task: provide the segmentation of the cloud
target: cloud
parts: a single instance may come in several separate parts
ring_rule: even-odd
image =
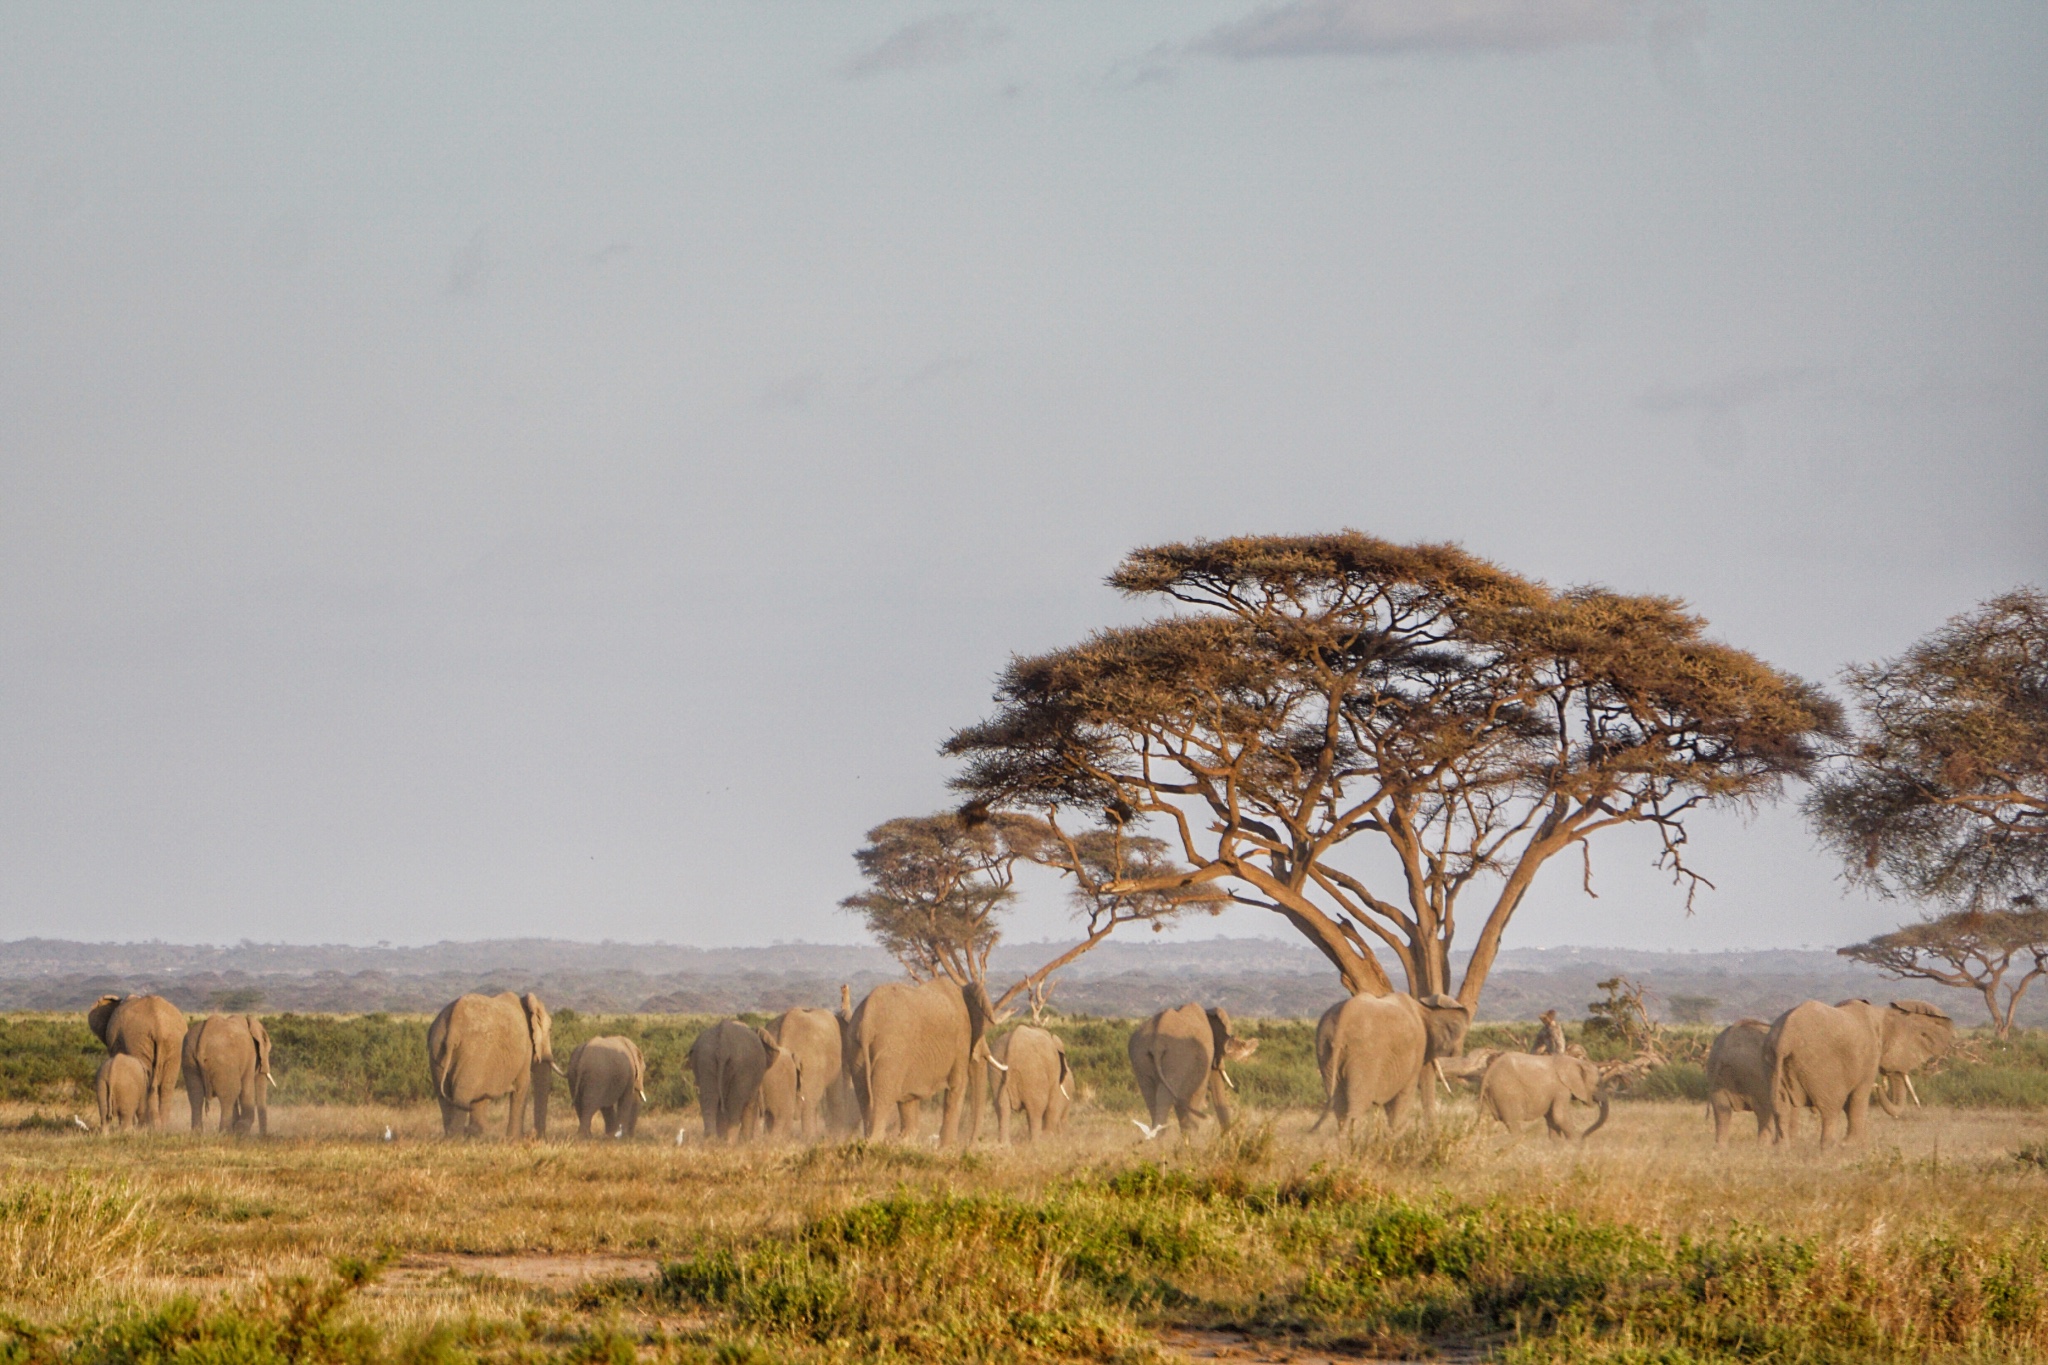
[[[1820,377],[1821,372],[1812,366],[1793,366],[1766,369],[1746,368],[1704,385],[1652,389],[1639,396],[1638,406],[1648,411],[1671,411],[1694,410],[1725,412],[1746,405],[1766,400],[1811,383]]]
[[[1637,399],[1638,408],[1655,412],[1685,412],[1698,414],[1697,449],[1701,462],[1715,469],[1728,470],[1738,465],[1748,450],[1748,436],[1741,409],[1811,385],[1823,377],[1821,370],[1808,366],[1765,368],[1746,368],[1704,385],[1658,388],[1646,392]]]
[[[1605,41],[1628,36],[1635,0],[1292,0],[1218,27],[1190,44],[1190,50],[1238,60],[1337,54],[1393,53],[1432,50],[1527,50],[1576,43]]]
[[[977,53],[1004,41],[1009,33],[1000,25],[975,13],[953,12],[915,21],[898,28],[876,47],[847,61],[842,72],[851,79],[887,72],[965,61]]]

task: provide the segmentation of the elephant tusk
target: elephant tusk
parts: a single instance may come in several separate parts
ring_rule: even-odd
[[[550,1059],[549,1064],[556,1075],[566,1078],[566,1071],[557,1063]]]
[[[1440,1059],[1433,1059],[1433,1063],[1437,1077],[1442,1084],[1446,1093],[1453,1094],[1455,1093],[1443,1070]]]
[[[1060,1090],[1063,1096],[1070,1099],[1072,1098],[1072,1094],[1067,1082],[1063,1080],[1060,1084]]]
[[[1227,1070],[1219,1066],[1218,1071],[1227,1087],[1233,1091],[1237,1089],[1235,1083],[1229,1076]]]
[[[988,1060],[990,1065],[995,1067],[1000,1071],[1006,1073],[1010,1070],[1009,1066],[1002,1062],[998,1061],[991,1056]]]
[[[637,1092],[642,1103],[647,1103],[647,1098],[645,1095],[644,1090],[637,1091]]]
[[[1910,1097],[1916,1107],[1920,1107],[1921,1103],[1909,1073],[1901,1073]]]

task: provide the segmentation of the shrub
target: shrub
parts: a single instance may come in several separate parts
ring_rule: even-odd
[[[152,1201],[118,1180],[93,1180],[75,1177],[61,1184],[31,1183],[0,1186],[0,1296],[30,1299],[70,1293],[120,1277],[138,1269],[160,1242]]]

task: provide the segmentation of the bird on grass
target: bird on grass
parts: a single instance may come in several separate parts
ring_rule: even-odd
[[[381,1140],[388,1143],[395,1140],[395,1134],[393,1129],[390,1125],[386,1125],[383,1130]]]
[[[1130,1120],[1140,1131],[1143,1136],[1143,1140],[1148,1142],[1154,1139],[1165,1130],[1166,1124],[1149,1125],[1139,1119],[1134,1118]]]
[[[687,1127],[678,1129],[675,1141],[675,1145],[680,1146],[686,1144]]]
[[[91,1126],[84,1121],[81,1117],[74,1115],[72,1121],[77,1128],[88,1133],[92,1131]]]

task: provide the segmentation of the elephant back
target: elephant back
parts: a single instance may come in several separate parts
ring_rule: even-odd
[[[429,1028],[428,1046],[437,1093],[444,1099],[464,1107],[478,1100],[512,1094],[529,1075],[534,1061],[534,1045],[527,1014],[519,996],[508,992],[492,996],[467,994],[448,1004]]]
[[[1349,997],[1328,1012],[1330,1056],[1324,1072],[1331,1102],[1340,1119],[1354,1117],[1369,1105],[1384,1104],[1416,1085],[1428,1055],[1428,1033],[1421,1004],[1406,994],[1379,996],[1360,994]]]
[[[933,1094],[967,1069],[977,1037],[972,1013],[963,990],[949,981],[937,980],[920,984],[886,983],[872,990],[856,1010],[852,1023],[852,1047],[857,1074],[872,1076],[885,1069],[891,1072],[897,1084],[897,1093],[907,1097]]]

